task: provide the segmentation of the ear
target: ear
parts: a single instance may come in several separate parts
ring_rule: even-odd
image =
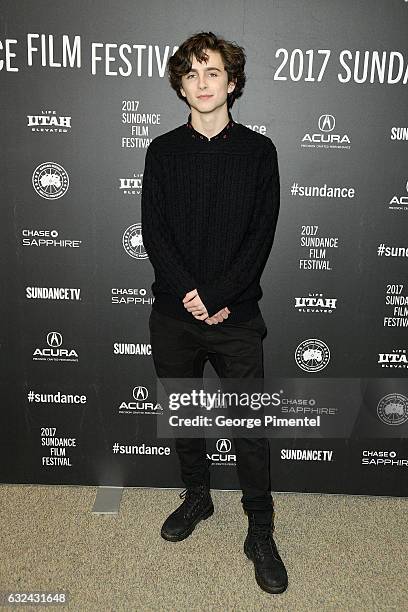
[[[179,90],[182,96],[185,97],[186,97],[186,94],[183,88],[181,87],[180,86]]]
[[[236,78],[235,80],[228,83],[227,91],[228,93],[232,93],[232,91],[234,91],[236,84]]]

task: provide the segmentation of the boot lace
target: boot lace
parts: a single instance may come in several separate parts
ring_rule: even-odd
[[[184,497],[184,502],[180,508],[183,512],[184,516],[187,517],[192,514],[200,503],[203,495],[203,489],[200,487],[196,488],[187,488],[182,491],[179,496],[182,500]]]
[[[258,524],[253,524],[251,527],[251,534],[254,540],[254,547],[260,560],[263,561],[267,557],[272,557],[277,559],[276,553],[273,544],[271,529],[270,525]]]

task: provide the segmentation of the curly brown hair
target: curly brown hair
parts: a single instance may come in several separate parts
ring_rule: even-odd
[[[195,34],[182,43],[177,50],[169,59],[167,65],[168,78],[171,86],[176,92],[178,97],[188,105],[188,100],[180,93],[181,81],[181,77],[190,71],[192,64],[192,57],[195,56],[199,62],[208,61],[208,56],[205,52],[206,49],[218,51],[221,55],[224,66],[228,74],[228,82],[234,81],[236,84],[234,90],[227,95],[227,104],[228,108],[232,107],[234,102],[242,93],[246,80],[246,76],[244,71],[246,59],[244,48],[233,42],[229,41],[217,36],[212,32],[206,32],[202,31]]]

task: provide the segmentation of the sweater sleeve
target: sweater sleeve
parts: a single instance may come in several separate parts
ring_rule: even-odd
[[[230,268],[209,282],[197,286],[198,294],[205,305],[210,317],[227,305],[233,312],[233,303],[261,273],[266,262],[273,243],[280,205],[280,183],[278,162],[276,149],[271,139],[268,139],[266,151],[261,163],[261,173],[257,191],[254,201],[254,208],[245,239],[234,257]]]
[[[186,268],[176,244],[171,239],[171,235],[163,214],[164,193],[160,182],[161,172],[159,164],[149,145],[146,152],[145,162],[142,185],[141,210],[142,238],[145,249],[153,266],[180,299],[184,298],[186,293],[196,288],[196,283]]]

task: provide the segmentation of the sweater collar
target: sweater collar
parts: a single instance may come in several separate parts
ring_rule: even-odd
[[[230,111],[228,111],[229,121],[225,127],[217,134],[209,139],[204,135],[197,131],[193,126],[191,122],[191,113],[189,114],[187,122],[185,125],[188,130],[191,134],[191,138],[194,139],[207,141],[212,141],[220,139],[226,139],[229,137],[231,130],[236,124],[232,117]]]

